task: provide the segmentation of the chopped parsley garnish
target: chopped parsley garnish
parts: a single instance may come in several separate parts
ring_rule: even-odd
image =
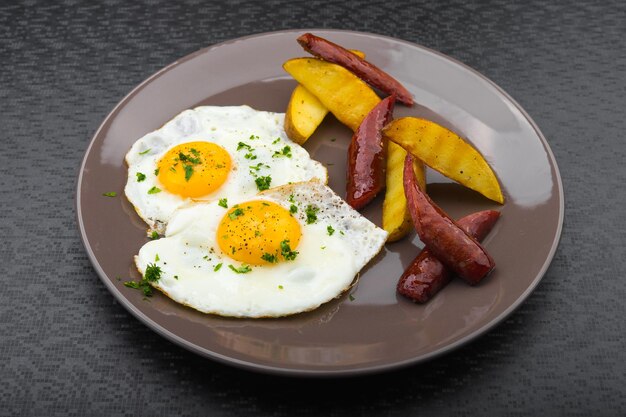
[[[157,176],[159,175],[160,169],[158,168],[154,170],[154,175]]]
[[[255,230],[255,237],[257,237],[261,236],[261,232],[259,230]]]
[[[278,262],[278,258],[276,255],[267,253],[265,253],[260,257],[264,260],[270,263],[276,263]]]
[[[201,153],[192,147],[189,151],[195,156],[191,156],[182,152],[182,151],[178,153],[178,158],[176,159],[183,163],[183,167],[185,174],[185,180],[189,181],[194,172],[194,166],[203,163],[199,157]],[[169,169],[171,170],[174,168],[172,167]],[[174,169],[173,172],[177,172]]]
[[[106,192],[102,194],[104,195],[102,196],[110,197],[114,197],[118,194],[115,192]]]
[[[237,268],[231,264],[229,264],[229,268],[238,274],[247,273],[251,271],[252,270],[249,265],[245,265],[245,264],[238,268]]]
[[[279,143],[278,142],[282,139],[279,137],[275,139],[272,143],[273,144]]]
[[[161,192],[161,189],[157,188],[159,187],[154,186],[148,190],[148,194],[155,194]]]
[[[286,145],[288,146],[283,147],[281,151],[275,151],[272,157],[280,157],[284,156],[290,158],[292,157],[291,150],[290,146]]]
[[[215,264],[214,271],[216,272],[220,270],[223,264],[224,263],[220,263],[216,265]]]
[[[295,213],[296,213],[298,209],[296,205],[295,204],[291,204],[290,207],[290,213],[294,214]]]
[[[151,282],[157,282],[161,277],[162,272],[160,267],[155,264],[148,264],[145,273],[140,282],[130,281],[124,282],[125,286],[130,288],[142,290],[144,296],[149,297],[152,295],[152,289],[149,284]]]
[[[143,279],[141,282],[129,281],[124,282],[124,285],[129,288],[138,289],[142,290],[144,296],[149,298],[152,294],[152,289],[150,285],[146,282]]]
[[[278,285],[278,288],[282,290],[283,289],[284,289],[283,285]]]
[[[151,151],[151,148],[146,149],[145,151],[139,152],[139,155],[144,155]]]
[[[184,152],[179,152],[178,156],[179,160],[185,163],[190,163],[194,165],[200,164],[201,160],[197,157],[199,153],[196,151],[197,152],[193,155],[196,155],[196,157],[192,157],[183,153]]]
[[[339,231],[340,234],[343,235],[344,235],[344,232],[343,231]]]
[[[253,160],[257,159],[257,156],[252,153],[248,153],[244,155],[245,160],[246,159]]]
[[[285,240],[280,242],[281,251],[281,255],[287,260],[294,260],[298,254],[298,252],[296,251],[292,251],[289,244],[289,240]]]
[[[184,165],[185,176],[185,180],[188,181],[190,179],[194,172],[194,169],[192,165]]]
[[[223,198],[219,200],[218,205],[224,208],[226,208],[228,207],[227,198]]]
[[[270,188],[271,178],[271,176],[266,176],[262,177],[255,178],[255,182],[259,191],[261,191],[266,190]]]
[[[306,223],[309,224],[315,223],[317,220],[317,213],[319,210],[319,208],[315,207],[312,205],[308,205],[306,208],[305,212],[306,216]]]
[[[158,262],[160,259],[158,254],[156,254],[155,258],[155,262]]]
[[[351,294],[349,294],[349,297],[350,301],[354,301],[355,299],[355,297]]]
[[[334,234],[335,230],[331,225],[328,225],[327,228],[327,232],[329,236],[332,236]]]
[[[159,239],[160,237],[157,231],[152,231],[151,235],[150,236],[151,239],[154,240]]]
[[[145,174],[144,174],[140,172],[136,172],[137,182],[141,182],[145,180],[146,178]]]
[[[289,198],[288,196],[288,201],[292,203],[295,203],[294,195],[292,194],[290,194]]]
[[[228,215],[231,220],[235,220],[236,219],[240,216],[244,214],[243,209],[240,208],[236,208],[235,210],[228,214]]]
[[[253,151],[254,149],[249,145],[243,142],[239,142],[236,150],[238,151],[242,149],[246,149],[249,151]]]
[[[269,168],[270,168],[270,166],[261,162],[256,165],[253,165],[249,166],[252,174],[252,170],[257,171],[264,167]]]
[[[259,139],[259,136],[255,135],[252,134],[249,138],[251,140]]]

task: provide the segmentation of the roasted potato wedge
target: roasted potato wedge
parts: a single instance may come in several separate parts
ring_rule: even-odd
[[[283,64],[283,68],[312,94],[341,122],[347,126],[353,131],[357,129],[363,119],[380,101],[378,95],[363,81],[346,69],[338,65],[314,58],[295,58],[287,61]]]
[[[321,123],[329,110],[312,94],[304,87],[299,84],[294,90],[292,94],[285,114],[284,129],[290,139],[301,145],[310,137]]]
[[[403,171],[404,163],[407,152],[400,146],[389,140],[387,144],[386,189],[383,203],[382,220],[382,226],[389,234],[387,241],[390,242],[397,241],[409,233],[413,227],[404,192],[403,179]],[[426,190],[426,180],[424,164],[419,159],[414,159],[414,170],[416,178],[422,190]]]
[[[316,96],[312,94],[300,84],[294,90],[290,99],[285,116],[284,128],[289,138],[301,145],[310,137],[321,123],[328,112],[328,110],[319,100]],[[362,51],[354,50],[349,51],[362,58],[366,57]]]
[[[385,137],[401,146],[407,151],[430,167],[459,183],[482,194],[486,197],[501,204],[505,201],[498,181],[494,173],[482,155],[471,145],[453,132],[431,121],[413,117],[405,117],[394,120],[382,130]]]

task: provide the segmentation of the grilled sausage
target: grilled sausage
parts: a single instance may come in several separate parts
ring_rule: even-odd
[[[397,291],[404,296],[418,303],[424,303],[431,299],[437,292],[451,281],[453,273],[434,256],[428,248],[424,248],[412,262],[402,275],[397,285]],[[485,210],[471,214],[460,219],[457,223],[466,233],[479,241],[483,239],[491,230],[500,216],[500,212],[493,210]]]
[[[348,149],[347,178],[347,195],[346,200],[354,209],[359,210],[368,204],[385,187],[385,149],[383,143],[381,131],[382,127],[390,121],[396,96],[392,95],[384,99],[369,112],[353,135]]]
[[[349,70],[362,79],[380,90],[390,95],[395,94],[397,100],[409,106],[414,104],[413,98],[409,91],[399,82],[384,71],[346,49],[323,38],[314,35],[310,33],[306,33],[297,38],[298,43],[308,52],[315,56],[325,60],[342,66]]]
[[[417,186],[412,166],[413,160],[409,153],[405,159],[404,176],[404,187],[410,214],[419,237],[428,249],[445,265],[473,286],[481,281],[495,266],[494,261],[480,244],[465,232]]]

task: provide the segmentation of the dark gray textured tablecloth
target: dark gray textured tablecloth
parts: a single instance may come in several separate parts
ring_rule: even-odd
[[[624,278],[625,209],[626,53],[626,4],[622,2],[554,2],[378,1],[354,2],[234,1],[230,3],[157,1],[52,2],[33,0],[0,3],[0,187],[1,194],[0,227],[2,273],[0,295],[0,415],[206,415],[217,416],[244,415],[281,416],[304,415],[623,415],[626,411],[626,282]],[[175,59],[221,40],[278,29],[316,27],[347,29],[379,33],[422,44],[465,62],[500,85],[527,110],[545,134],[558,162],[565,189],[565,222],[560,246],[546,276],[531,297],[501,325],[474,342],[432,362],[385,374],[341,380],[296,380],[240,371],[191,354],[152,332],[123,309],[101,283],[85,254],[76,225],[74,196],[79,164],[95,130],[114,105],[137,84]]]

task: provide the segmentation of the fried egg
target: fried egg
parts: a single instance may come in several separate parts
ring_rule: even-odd
[[[229,202],[240,201],[269,188],[289,183],[316,179],[327,182],[327,169],[320,163],[311,159],[307,151],[289,139],[283,129],[284,114],[253,110],[250,106],[204,106],[183,112],[159,129],[146,135],[135,142],[126,156],[129,171],[124,193],[139,215],[152,229],[162,232],[175,210],[193,200],[218,200],[225,197]]]
[[[383,247],[388,234],[353,209],[327,186],[317,180],[286,185],[265,191],[250,199],[234,205],[226,205],[219,202],[197,202],[178,209],[166,228],[165,237],[146,243],[135,258],[138,271],[146,278],[150,276],[151,284],[176,301],[205,313],[236,317],[279,317],[311,310],[339,296],[351,286],[359,272]]]

